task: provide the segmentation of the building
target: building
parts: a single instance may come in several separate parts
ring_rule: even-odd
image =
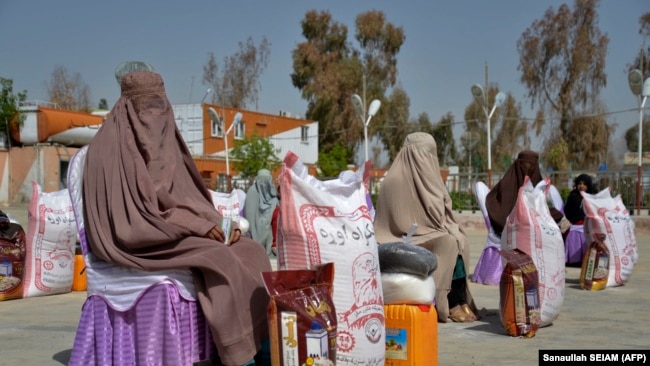
[[[11,130],[13,143],[0,144],[0,202],[30,202],[32,193],[32,181],[38,182],[44,192],[51,192],[66,188],[67,169],[70,159],[78,149],[90,142],[103,122],[106,111],[93,114],[62,110],[45,106],[43,102],[32,102],[20,107],[25,116],[25,121],[21,128]],[[268,138],[279,151],[277,155],[281,160],[288,150],[299,155],[306,165],[314,167],[318,157],[318,122],[291,117],[285,113],[275,115],[204,104],[182,104],[173,106],[177,126],[187,144],[202,175],[208,181],[218,182],[219,177],[225,179],[226,167],[226,138],[230,150],[234,145],[234,141],[254,134]],[[241,125],[228,131],[237,112],[242,114]],[[207,108],[213,108],[223,122],[211,121]],[[238,172],[230,168],[230,176],[236,176]],[[224,131],[230,132],[226,137]]]

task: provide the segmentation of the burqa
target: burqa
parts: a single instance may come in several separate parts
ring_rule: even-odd
[[[245,237],[230,246],[206,237],[206,233],[221,222],[222,218],[213,206],[211,197],[176,126],[173,111],[165,93],[163,79],[155,72],[137,71],[125,75],[121,81],[122,94],[89,146],[83,176],[84,219],[89,243],[94,254],[104,261],[144,270],[158,270],[185,267],[192,268],[200,302],[222,362],[227,365],[241,365],[251,359],[260,348],[260,341],[268,337],[266,310],[269,298],[263,286],[260,272],[271,270],[269,258],[259,244]]]

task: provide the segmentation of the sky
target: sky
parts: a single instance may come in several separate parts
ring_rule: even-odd
[[[292,65],[291,52],[303,40],[300,23],[308,10],[329,10],[333,20],[348,26],[350,40],[354,45],[354,20],[358,14],[371,10],[383,10],[388,22],[403,28],[406,38],[398,56],[398,81],[409,95],[411,119],[425,111],[433,123],[451,111],[456,121],[462,121],[465,107],[472,102],[470,87],[476,83],[485,84],[487,63],[489,81],[522,102],[524,116],[534,117],[517,69],[519,58],[516,45],[522,33],[550,7],[556,9],[564,2],[573,8],[573,1],[469,0],[440,1],[420,0],[401,1],[391,0],[359,1],[333,0],[218,1],[214,0],[101,1],[1,0],[0,8],[0,76],[14,80],[14,92],[27,90],[28,100],[48,100],[46,85],[56,67],[63,66],[71,73],[78,73],[89,87],[94,106],[104,97],[111,107],[119,97],[119,87],[114,76],[115,67],[123,61],[138,60],[149,62],[164,79],[168,96],[172,104],[199,103],[205,94],[207,86],[201,83],[203,67],[212,51],[221,67],[223,58],[238,52],[238,42],[244,42],[250,36],[257,45],[265,36],[271,44],[269,64],[260,78],[261,88],[257,111],[274,114],[284,110],[304,117],[307,105],[291,82]],[[600,95],[611,113],[610,122],[617,124],[616,136],[638,123],[637,101],[630,91],[625,68],[639,52],[643,39],[638,33],[640,16],[650,10],[650,0],[602,0],[598,9],[600,30],[610,38],[606,61],[607,84]],[[462,127],[458,124],[454,131],[458,139]]]

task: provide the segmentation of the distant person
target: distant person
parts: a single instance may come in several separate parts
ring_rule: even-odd
[[[163,80],[159,74],[149,71],[136,71],[126,74],[121,80],[121,96],[89,145],[83,176],[84,219],[88,242],[94,255],[102,260],[122,266],[149,271],[183,268],[192,268],[199,301],[208,324],[221,361],[224,365],[254,365],[253,357],[269,339],[266,311],[269,300],[259,272],[271,271],[270,259],[255,241],[241,236],[240,230],[235,226],[229,241],[225,241],[221,216],[214,208],[211,195],[205,186],[176,125],[173,111],[165,92]]]
[[[417,229],[410,239],[410,243],[426,248],[437,256],[438,267],[433,273],[436,288],[435,303],[440,322],[472,322],[478,318],[478,313],[467,284],[467,275],[469,271],[470,247],[469,239],[454,217],[451,199],[441,177],[435,140],[430,134],[418,132],[407,135],[404,144],[382,182],[379,193],[374,224],[377,243],[389,243],[403,241],[413,224],[417,224]]]
[[[277,248],[278,234],[280,214],[280,204],[279,202],[281,198],[280,187],[276,186],[277,195],[278,203],[276,207],[273,212],[271,221],[272,233],[273,240],[272,247],[272,251],[274,255],[277,255]]]
[[[535,187],[542,179],[541,173],[539,167],[539,157],[538,153],[528,150],[524,150],[519,153],[516,160],[509,167],[502,178],[488,193],[486,197],[486,208],[491,225],[496,235],[500,237],[505,226],[507,218],[510,214],[515,206],[520,189],[523,185],[526,176],[528,176]],[[552,217],[560,227],[563,233],[569,229],[570,224],[559,209],[551,207],[549,209]]]
[[[574,179],[574,183],[573,190],[570,192],[564,207],[564,212],[567,219],[574,225],[580,225],[584,223],[585,215],[583,207],[583,197],[581,192],[592,194],[596,193],[590,176],[586,174],[581,174]]]
[[[247,191],[244,210],[246,219],[249,221],[250,226],[249,231],[253,240],[261,244],[265,249],[268,255],[272,255],[273,234],[272,225],[272,219],[274,210],[279,204],[278,192],[274,183],[271,173],[268,169],[260,169],[258,172],[254,182]]]
[[[583,258],[588,245],[584,233],[584,227],[585,213],[583,205],[583,197],[581,192],[592,194],[596,193],[590,176],[586,174],[581,174],[574,179],[574,185],[573,189],[570,193],[564,206],[564,212],[567,219],[571,222],[571,226],[565,238],[565,256],[567,265],[582,265]]]

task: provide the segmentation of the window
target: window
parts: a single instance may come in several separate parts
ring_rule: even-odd
[[[301,126],[301,143],[308,143],[308,133],[309,127],[307,126]]]
[[[235,128],[234,138],[240,140],[244,139],[245,135],[245,122],[242,120]]]
[[[223,122],[220,120],[214,121],[216,120],[212,120],[211,123],[211,136],[214,137],[223,137],[224,133]]]

